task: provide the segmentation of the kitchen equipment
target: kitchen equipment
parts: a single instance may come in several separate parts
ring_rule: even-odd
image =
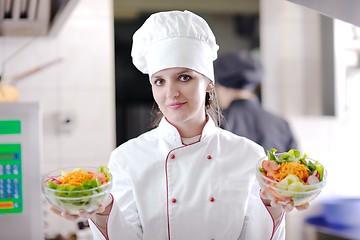
[[[326,222],[330,225],[339,227],[360,228],[360,198],[344,197],[338,197],[326,199],[322,201],[323,215]]]
[[[21,239],[34,240],[44,239],[42,228],[42,205],[40,187],[40,144],[41,140],[40,115],[40,106],[36,103],[0,103],[0,233],[1,239],[12,240],[17,240]]]

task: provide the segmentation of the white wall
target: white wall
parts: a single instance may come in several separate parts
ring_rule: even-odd
[[[42,107],[43,125],[44,131],[43,146],[42,173],[59,167],[85,165],[97,166],[107,164],[110,153],[115,146],[115,111],[113,20],[113,5],[112,0],[81,0],[77,5],[58,35],[51,37],[0,37],[0,64],[22,46],[28,44],[26,48],[10,60],[6,65],[6,75],[14,74],[60,57],[63,60],[59,63],[19,81],[17,85],[20,95],[20,102],[40,102]],[[47,212],[47,206],[44,205],[47,220],[46,233],[49,237],[61,232],[65,237],[70,231],[75,230],[76,225]],[[73,125],[68,132],[58,132],[59,123],[56,117],[60,114],[68,115],[74,119]]]

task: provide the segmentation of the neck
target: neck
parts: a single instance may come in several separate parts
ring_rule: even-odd
[[[248,90],[240,89],[228,89],[231,90],[227,92],[226,100],[225,98],[223,104],[222,108],[225,109],[227,109],[233,101],[238,100],[246,100],[255,99],[257,98],[255,94],[252,92]]]
[[[207,119],[205,115],[204,118],[200,121],[192,122],[194,121],[186,121],[179,124],[173,124],[177,129],[181,137],[186,138],[190,138],[199,135],[201,135],[203,129],[207,121]]]

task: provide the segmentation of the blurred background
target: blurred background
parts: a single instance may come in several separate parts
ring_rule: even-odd
[[[265,76],[259,92],[262,104],[266,109],[287,119],[300,145],[299,149],[323,163],[329,172],[327,186],[306,212],[294,211],[286,215],[287,227],[287,240],[320,239],[359,239],[358,229],[345,230],[333,229],[320,220],[323,213],[322,200],[334,197],[360,198],[357,170],[360,166],[357,150],[359,140],[360,98],[360,39],[359,20],[353,12],[360,7],[357,0],[335,5],[337,1],[319,1],[253,0],[210,0],[206,1],[126,0],[0,0],[0,219],[0,232],[22,231],[18,237],[12,233],[7,239],[91,239],[86,223],[81,222],[71,223],[49,212],[48,207],[39,190],[40,175],[56,168],[84,165],[106,165],[111,151],[118,145],[149,129],[150,113],[153,103],[147,75],[140,74],[132,64],[130,53],[133,33],[151,13],[163,10],[190,10],[202,16],[211,26],[220,47],[219,54],[246,49],[258,57],[264,66]],[[5,156],[10,150],[22,172],[22,177],[7,178],[5,171],[10,160]],[[18,212],[10,210],[1,191],[5,190],[22,195]],[[15,228],[7,227],[6,223],[15,224]],[[17,127],[19,122],[23,124],[20,131]],[[9,125],[13,132],[5,132]]]

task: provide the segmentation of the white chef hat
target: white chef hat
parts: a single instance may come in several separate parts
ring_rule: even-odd
[[[192,69],[204,75],[214,82],[214,73],[213,62],[217,57],[217,51],[219,47],[216,43],[214,34],[205,20],[197,15],[189,11],[169,11],[152,14],[136,32],[133,36],[133,43],[131,55],[133,60],[133,64],[143,73],[147,73],[150,77],[155,73],[166,68],[181,67]]]

